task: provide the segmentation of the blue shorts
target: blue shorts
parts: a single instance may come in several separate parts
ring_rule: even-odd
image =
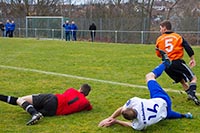
[[[149,80],[151,81],[148,81],[147,85],[150,92],[150,97],[153,98],[161,98],[165,100],[167,104],[168,109],[171,109],[171,103],[172,105],[171,100],[169,96],[162,88],[157,82],[158,81],[153,80]]]
[[[176,112],[174,112],[171,108],[172,103],[170,98],[169,96],[161,87],[157,82],[158,81],[153,80],[149,80],[151,81],[148,81],[147,86],[148,84],[148,88],[150,92],[150,97],[153,98],[161,98],[165,100],[167,104],[167,118],[171,118],[169,119],[176,118],[182,118],[182,115],[180,113]]]

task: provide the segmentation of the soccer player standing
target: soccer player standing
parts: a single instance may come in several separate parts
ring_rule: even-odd
[[[168,75],[168,76],[172,78],[175,82],[176,83],[180,82],[181,84],[188,96],[188,99],[192,99],[195,103],[196,105],[200,105],[200,102],[195,93],[196,93],[196,87],[197,78],[193,72],[192,72],[191,68],[195,66],[196,64],[196,62],[194,56],[194,52],[190,45],[188,43],[183,37],[176,33],[172,31],[172,26],[170,21],[166,20],[164,20],[164,21],[160,23],[160,31],[162,35],[156,39],[156,53],[158,57],[161,57],[160,51],[167,53],[167,55],[171,61],[172,63],[165,71]],[[184,51],[184,48],[190,58],[189,66],[188,67],[183,59]]]

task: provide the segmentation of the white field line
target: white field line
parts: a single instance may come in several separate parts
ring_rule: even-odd
[[[59,73],[53,72],[44,71],[35,69],[33,69],[18,67],[10,66],[0,65],[0,68],[9,69],[17,70],[22,71],[26,71],[38,73],[49,75],[59,76],[63,77],[67,77],[72,78],[85,80],[98,82],[112,84],[117,85],[130,87],[137,88],[147,89],[147,86],[136,85],[132,84],[124,83],[117,82],[105,80],[97,79],[84,77],[72,75]],[[166,91],[178,93],[185,93],[184,91],[176,90],[175,90],[168,88],[169,89],[164,88],[165,90]],[[197,93],[197,95],[200,95],[200,94]]]

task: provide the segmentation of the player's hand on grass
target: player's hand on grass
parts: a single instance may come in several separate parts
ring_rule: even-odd
[[[101,127],[108,127],[114,124],[115,124],[116,121],[117,120],[111,117],[110,117],[108,118],[107,118],[101,121],[98,126]]]

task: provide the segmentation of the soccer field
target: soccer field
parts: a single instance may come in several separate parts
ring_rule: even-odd
[[[128,44],[121,44],[82,42],[68,42],[57,40],[42,40],[28,39],[6,38],[0,38],[0,94],[16,96],[21,96],[39,93],[62,93],[68,88],[73,87],[79,90],[80,84],[87,83],[92,86],[92,90],[88,98],[93,106],[93,110],[81,112],[64,116],[46,117],[33,126],[26,126],[26,122],[32,117],[21,108],[0,102],[0,132],[16,132],[23,133],[32,132],[53,133],[57,132],[72,133],[120,133],[139,132],[126,127],[116,125],[106,128],[100,128],[97,126],[100,121],[112,114],[114,110],[121,106],[130,98],[135,96],[143,98],[149,98],[149,93],[146,87],[145,80],[145,75],[162,61],[155,55],[154,45]],[[194,119],[186,119],[166,120],[147,128],[145,132],[154,133],[170,132],[177,133],[195,133],[199,131],[200,119],[200,107],[196,106],[192,101],[187,101],[187,97],[180,84],[171,84],[174,82],[164,73],[157,81],[167,90],[173,101],[173,109],[182,113],[192,112]],[[193,70],[199,79],[200,67],[200,47],[194,47],[195,55],[197,66]],[[197,86],[197,92],[199,97],[200,90],[199,88],[200,84],[198,81]],[[186,53],[184,60],[190,61]],[[120,117],[121,121],[124,118]]]

